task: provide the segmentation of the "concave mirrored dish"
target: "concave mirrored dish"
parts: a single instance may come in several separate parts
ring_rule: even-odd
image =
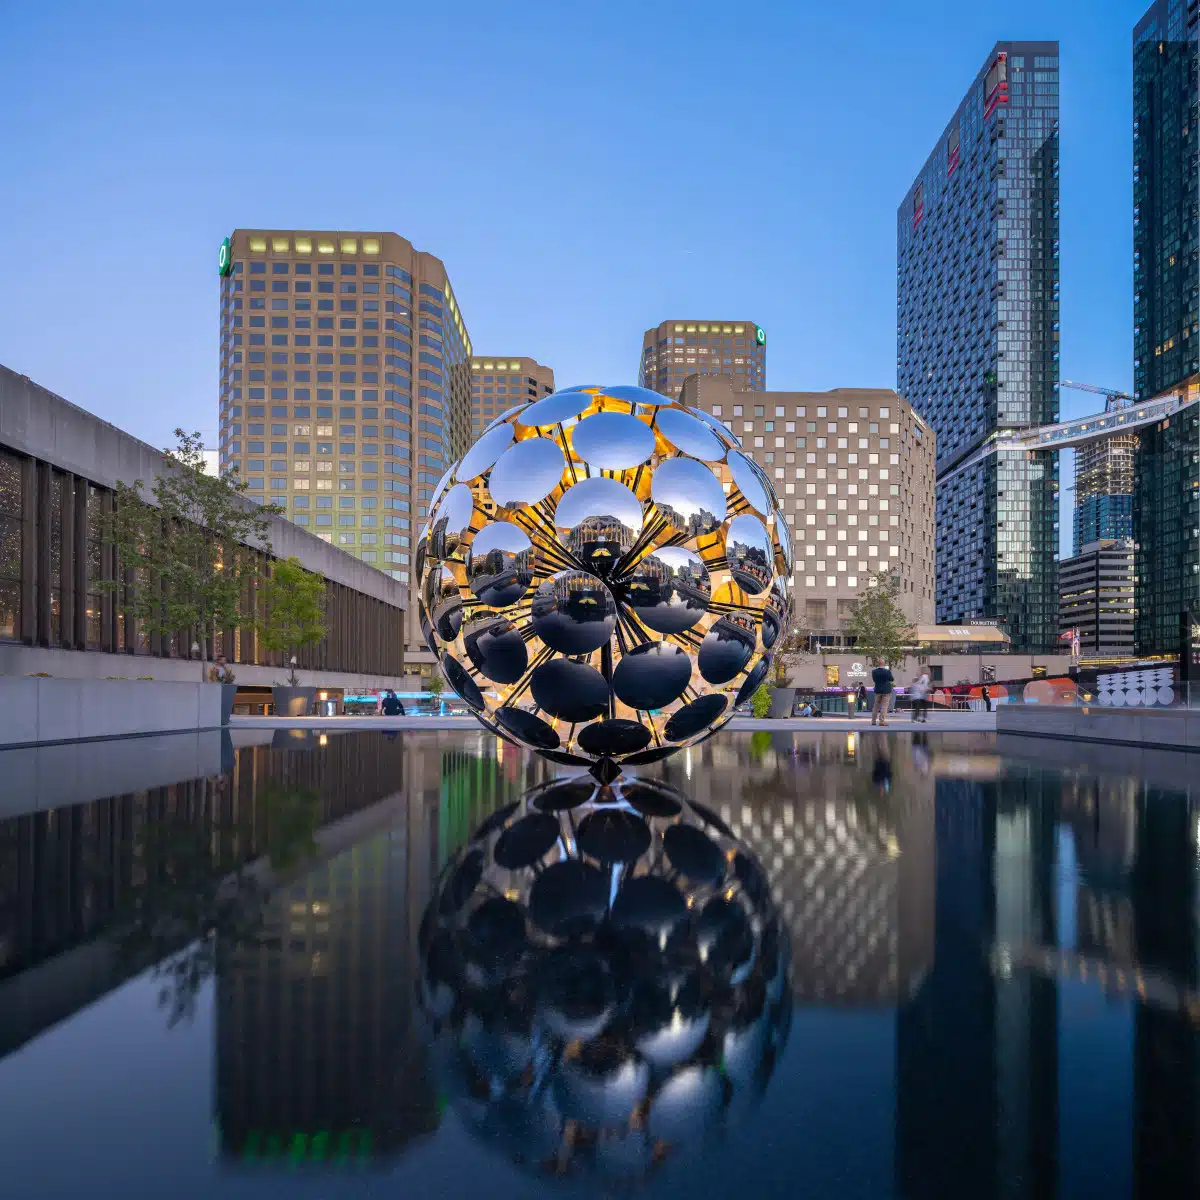
[[[593,403],[593,396],[589,393],[576,390],[556,392],[522,409],[516,416],[517,423],[527,428],[540,428],[557,425],[565,421],[575,418]]]
[[[537,1178],[542,1191],[558,1182],[626,1194],[706,1149],[729,1147],[755,1132],[748,1118],[787,1044],[792,1001],[790,940],[766,872],[747,846],[687,797],[657,780],[627,776],[606,787],[582,777],[533,788],[521,801],[489,817],[446,863],[418,929],[419,1014],[437,1089],[474,1137]]]
[[[707,534],[720,527],[726,518],[727,506],[726,496],[719,480],[709,467],[693,459],[680,457],[666,460],[658,468],[651,483],[651,496],[658,510],[677,531],[693,536]]]
[[[539,504],[560,485],[566,466],[563,450],[551,439],[531,438],[512,446],[504,452],[491,470],[488,487],[493,503],[502,508],[521,508]]]
[[[627,581],[629,604],[643,624],[653,631],[666,634],[679,633],[697,623],[707,610],[711,591],[708,570],[699,555],[685,547],[665,546],[645,555],[632,570]]]
[[[514,603],[524,595],[532,583],[532,543],[529,535],[517,526],[508,522],[495,522],[486,526],[477,533],[469,549],[466,563],[467,579],[473,593],[485,604],[495,607],[503,607]]]
[[[423,634],[445,673],[486,729],[565,766],[587,766],[603,786],[618,779],[624,766],[655,762],[702,739],[724,724],[764,676],[790,617],[790,581],[782,572],[791,555],[790,537],[766,477],[735,449],[736,438],[706,414],[641,388],[567,389],[524,405],[496,420],[446,477],[415,550],[416,596]]]
[[[647,423],[629,414],[614,412],[600,412],[585,418],[574,426],[572,433],[572,444],[575,454],[590,467],[599,470],[622,470],[636,467],[648,461],[655,448],[654,434]]]
[[[683,453],[706,462],[719,462],[725,457],[727,446],[711,427],[696,416],[677,408],[661,409],[656,415],[655,425],[662,436]]]

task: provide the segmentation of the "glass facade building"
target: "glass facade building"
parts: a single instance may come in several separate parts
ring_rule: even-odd
[[[443,262],[393,233],[238,230],[231,235],[220,259],[220,470],[236,470],[249,484],[250,494],[282,507],[289,519],[405,584],[411,584],[411,542],[439,478],[471,445],[471,343]],[[420,633],[414,604],[407,615],[405,640],[410,670],[428,669],[434,662]]]
[[[939,480],[1000,429],[1049,423],[1058,420],[1059,227],[1059,63],[1057,42],[1006,42],[996,44],[898,210],[898,306],[897,389],[936,430]],[[978,469],[947,478],[937,489],[937,622],[942,625],[995,617],[1010,636],[1014,651],[1046,651],[1055,645],[1057,623],[1058,463],[1054,452],[1008,451],[992,455]]]
[[[1139,399],[1181,389],[1195,395],[1200,374],[1200,178],[1196,167],[1200,138],[1200,85],[1198,81],[1200,9],[1184,0],[1156,0],[1133,30],[1134,388]],[[1186,609],[1200,612],[1200,563],[1197,551],[1197,530],[1200,526],[1200,418],[1189,408],[1143,434],[1137,456],[1133,508],[1137,558],[1137,644],[1141,653],[1174,653],[1178,648],[1179,614]]]
[[[1104,440],[1083,444],[1076,449],[1075,476],[1075,505],[1073,515],[1073,554],[1079,554],[1083,546],[1102,540],[1128,540],[1133,538],[1132,516],[1135,464],[1138,442],[1137,435],[1119,435]]]

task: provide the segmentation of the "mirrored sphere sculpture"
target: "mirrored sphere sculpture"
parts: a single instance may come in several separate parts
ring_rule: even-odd
[[[573,387],[510,411],[493,423],[435,490],[428,521],[415,547],[422,629],[450,684],[488,728],[559,761],[587,766],[610,779],[624,766],[653,761],[706,737],[723,724],[762,680],[790,619],[792,544],[771,480],[740,450],[736,437],[714,418],[639,387]]]
[[[419,929],[421,1003],[440,1088],[469,1129],[531,1172],[617,1186],[638,1183],[677,1157],[720,1145],[765,1088],[786,1042],[791,1020],[790,945],[761,864],[718,817],[659,780],[626,775],[607,786],[582,773],[533,788],[520,802],[493,813],[445,866]]]

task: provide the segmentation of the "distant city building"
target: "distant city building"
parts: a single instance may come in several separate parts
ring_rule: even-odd
[[[1078,555],[1084,545],[1103,540],[1129,540],[1133,538],[1132,516],[1135,464],[1138,442],[1137,435],[1118,435],[1102,441],[1087,443],[1077,448],[1075,462],[1075,504],[1073,516],[1073,552]]]
[[[1156,0],[1135,28],[1133,38],[1134,315],[1134,386],[1137,397],[1147,399],[1181,388],[1193,394],[1200,379],[1200,291],[1197,287],[1197,244],[1200,239],[1200,185],[1195,164],[1200,133],[1196,116],[1200,95],[1196,64],[1200,46],[1200,12],[1175,0]],[[1200,526],[1200,470],[1196,452],[1200,437],[1200,416],[1194,406],[1143,433],[1137,457],[1133,512],[1137,557],[1137,632],[1139,653],[1169,653],[1178,650],[1179,613],[1184,610],[1200,611],[1200,545],[1194,531]]]
[[[498,416],[518,405],[554,392],[554,370],[527,356],[503,357],[474,357],[471,362],[472,438],[476,437]]]
[[[897,389],[935,429],[938,446],[937,535],[937,621],[941,624],[993,617],[1001,620],[1017,651],[1049,649],[1057,634],[1058,465],[1054,452],[998,451],[973,470],[949,476],[954,467],[999,430],[1048,423],[1058,420],[1059,221],[1058,94],[1058,42],[1002,42],[994,47],[899,207]]]
[[[1098,540],[1082,547],[1080,552],[1060,563],[1060,596],[1059,625],[1061,633],[1078,630],[1081,655],[1107,657],[1135,655],[1135,556],[1133,543],[1128,540]]]
[[[733,389],[728,378],[693,376],[684,385],[683,400],[723,421],[741,439],[744,450],[763,468],[775,486],[790,528],[795,555],[795,622],[815,634],[839,632],[849,616],[856,598],[874,572],[886,570],[899,580],[902,607],[913,622],[930,622],[933,616],[934,570],[933,496],[935,449],[933,432],[897,393],[884,389],[837,389],[826,392],[765,392]]]
[[[250,494],[282,506],[290,520],[410,585],[412,523],[425,517],[427,502],[450,461],[465,452],[471,441],[470,339],[442,261],[393,233],[237,229],[222,247],[219,261],[221,301],[220,446],[221,470],[236,469],[248,483]],[[411,665],[418,669],[433,662],[420,633],[415,603],[408,613],[405,639]]]
[[[645,332],[639,374],[639,385],[676,399],[686,378],[692,374],[730,376],[734,389],[762,391],[766,386],[766,332],[752,321],[663,321]]]

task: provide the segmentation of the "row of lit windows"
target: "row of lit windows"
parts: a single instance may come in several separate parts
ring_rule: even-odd
[[[332,254],[339,250],[343,254],[353,255],[359,253],[360,239],[353,237],[338,238],[300,235],[291,238],[284,236],[273,236],[269,239],[260,235],[251,235],[248,239],[249,250],[253,253],[267,253],[269,240],[271,252],[278,254],[287,254],[291,248],[296,254],[312,254],[315,246],[317,254]],[[362,254],[375,255],[380,254],[381,244],[379,237],[362,237],[361,242]]]

